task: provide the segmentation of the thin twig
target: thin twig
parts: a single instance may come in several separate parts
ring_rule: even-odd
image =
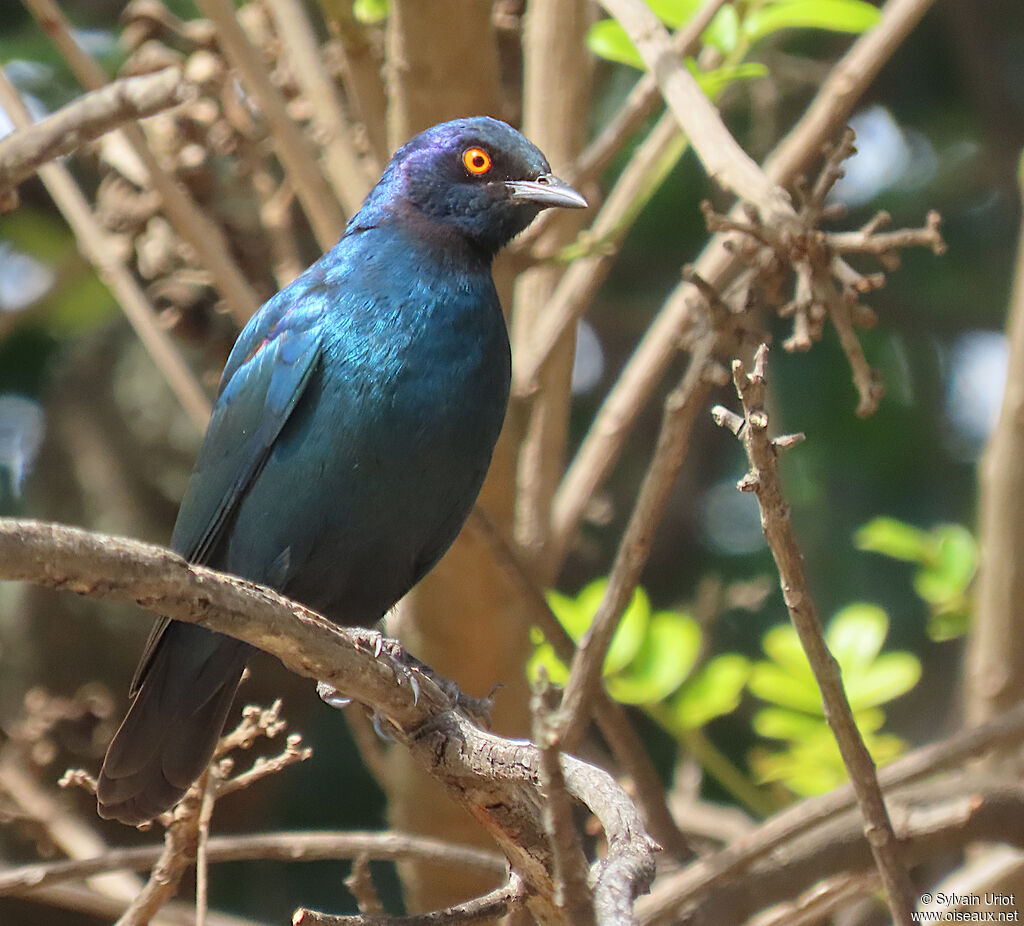
[[[596,695],[594,713],[599,728],[621,769],[632,781],[652,835],[672,857],[681,862],[692,858],[694,853],[677,824],[666,802],[666,795],[660,778],[622,705],[616,702],[602,689]],[[509,579],[527,610],[530,624],[538,626],[561,660],[569,664],[575,651],[575,644],[554,615],[544,596],[516,554],[481,508],[476,506],[465,529],[481,534],[498,565]]]
[[[382,63],[367,33],[368,29],[355,19],[352,3],[347,0],[320,0],[318,5],[323,9],[330,31],[337,41],[332,44],[346,92],[346,98],[352,108],[352,118],[360,122],[366,134],[370,163],[366,166],[372,176],[379,175],[389,154],[386,137],[386,100],[382,74]]]
[[[146,926],[157,911],[172,898],[185,871],[195,860],[199,834],[200,818],[204,789],[193,787],[176,807],[174,820],[166,830],[164,849],[146,884],[114,926]]]
[[[159,370],[187,414],[199,430],[204,430],[210,414],[209,399],[178,351],[165,329],[159,323],[154,310],[133,276],[118,257],[118,252],[93,215],[88,203],[69,172],[61,163],[50,163],[39,167],[39,175],[75,235],[79,248],[109,288]],[[0,69],[0,105],[17,128],[31,125],[31,117],[19,94]]]
[[[321,50],[304,4],[296,0],[270,0],[267,4],[287,53],[288,63],[310,107],[312,123],[319,136],[323,151],[324,171],[347,216],[351,217],[360,207],[373,182],[353,143],[354,132],[346,117],[342,101],[330,76],[323,67]]]
[[[353,860],[350,873],[344,880],[345,886],[356,901],[361,914],[378,915],[384,914],[384,910],[373,879],[368,857],[364,854],[358,856]]]
[[[211,837],[206,848],[209,864],[261,859],[294,862],[347,859],[362,855],[375,860],[398,860],[420,858],[455,868],[467,868],[489,876],[501,875],[506,869],[506,863],[497,853],[423,837],[395,832],[310,832],[306,831]],[[145,870],[153,867],[163,850],[161,845],[124,849],[113,849],[79,860],[31,864],[0,871],[0,895],[19,894],[49,885],[119,870]]]
[[[216,25],[218,42],[225,55],[238,73],[268,122],[280,161],[301,203],[320,246],[325,252],[336,243],[345,226],[345,220],[330,188],[325,181],[320,168],[307,140],[290,116],[280,93],[272,82],[265,66],[237,20],[234,5],[228,0],[197,0],[197,7]]]
[[[52,844],[72,859],[83,859],[103,852],[106,844],[90,824],[71,811],[70,806],[50,789],[46,788],[27,768],[25,763],[6,746],[0,753],[0,791],[24,819],[31,821],[41,829]],[[142,881],[131,874],[106,874],[106,867],[94,870],[88,886],[99,894],[116,902],[128,903],[142,887]]]
[[[832,730],[855,791],[864,818],[865,832],[881,876],[894,921],[902,926],[909,926],[914,905],[914,893],[877,779],[875,765],[857,727],[843,686],[839,666],[826,645],[803,565],[803,558],[793,533],[777,467],[778,444],[767,437],[768,416],[764,406],[767,345],[761,345],[756,354],[754,370],[748,375],[741,361],[733,361],[734,382],[744,408],[744,424],[740,437],[752,468],[739,487],[755,493],[760,507],[762,526],[777,566],[786,606],[821,691],[825,717]]]
[[[83,95],[39,122],[16,131],[0,140],[0,194],[31,176],[40,165],[77,150],[90,141],[129,121],[149,116],[191,99],[195,93],[195,87],[184,80],[180,67],[169,67],[155,73],[120,79],[99,90]]]
[[[756,204],[765,221],[786,221],[795,215],[788,196],[741,148],[726,128],[714,106],[700,88],[696,80],[673,47],[671,37],[657,16],[643,0],[601,0],[601,4],[623,26],[657,83],[663,96],[711,178],[744,201]]]
[[[658,105],[661,99],[657,82],[649,72],[645,72],[632,89],[624,102],[615,115],[583,152],[567,179],[571,182],[583,184],[595,179],[621,148],[627,139],[633,135]],[[727,0],[706,0],[690,20],[673,34],[671,41],[673,49],[680,56],[692,55],[701,35]]]
[[[692,428],[704,403],[708,390],[707,367],[712,359],[705,340],[697,349],[681,382],[667,397],[657,444],[611,568],[606,591],[592,623],[581,641],[573,658],[562,707],[566,716],[564,738],[568,748],[575,748],[589,719],[594,696],[600,685],[603,662],[620,617],[632,596],[653,542],[654,532],[685,456]]]
[[[579,236],[574,247],[590,243],[590,251],[574,259],[535,321],[526,344],[514,356],[514,391],[520,395],[534,390],[535,381],[560,340],[587,308],[610,270],[622,242],[646,204],[684,151],[686,143],[672,114],[664,114],[629,160],[589,228]]]
[[[114,922],[127,908],[129,901],[110,897],[84,886],[72,884],[58,884],[40,888],[24,896],[31,902],[78,913],[84,913],[104,922]],[[195,926],[193,905],[173,901],[158,911],[150,922],[150,926]],[[211,912],[207,920],[207,926],[266,926],[266,924],[237,916]]]
[[[880,875],[863,831],[863,819],[856,809],[826,820],[781,850],[767,855],[743,872],[736,872],[698,900],[674,894],[671,906],[660,890],[638,904],[638,919],[646,926],[695,926],[699,923],[741,923],[755,912],[778,903],[786,903],[821,880],[845,872],[872,875],[876,883]],[[1018,782],[981,778],[976,774],[944,776],[913,787],[886,794],[893,810],[893,822],[908,862],[916,866],[957,855],[973,841],[996,842],[1019,847],[1024,841],[1024,792]]]
[[[552,849],[556,904],[563,912],[568,921],[576,926],[595,926],[594,900],[587,880],[588,874],[586,861],[572,817],[572,806],[567,792],[560,761],[561,741],[558,719],[549,702],[554,691],[544,677],[531,698],[531,708],[533,715],[533,739],[540,751],[540,780],[544,795],[543,816],[544,826]]]
[[[224,236],[220,228],[206,217],[180,183],[161,167],[141,128],[130,123],[119,130],[143,163],[153,185],[160,197],[169,218],[182,238],[190,244],[199,261],[204,265],[231,312],[240,325],[245,323],[261,303],[231,256]],[[82,85],[89,90],[99,90],[109,82],[104,71],[76,40],[68,22],[54,0],[23,0],[46,34],[54,43]]]
[[[478,898],[441,910],[428,913],[403,916],[375,915],[333,915],[302,908],[294,912],[292,920],[293,926],[459,926],[502,917],[526,900],[520,880],[513,876],[506,884]]]
[[[576,115],[587,108],[592,86],[593,58],[586,49],[584,38],[591,21],[590,0],[534,0],[523,23],[523,131],[544,151],[557,171],[574,161],[585,141],[585,123]],[[564,470],[569,432],[572,372],[575,352],[575,329],[564,328],[552,346],[552,363],[547,367],[527,408],[518,450],[513,533],[521,555],[538,578],[545,583],[553,581],[555,574],[549,570],[546,549],[550,535],[552,500]],[[564,264],[544,263],[529,268],[517,277],[511,319],[513,356],[521,355],[549,308],[551,297],[566,271]],[[543,246],[555,251],[569,243],[581,218],[564,211],[560,221],[552,222],[542,236]],[[551,87],[557,83],[561,92],[552,94]]]

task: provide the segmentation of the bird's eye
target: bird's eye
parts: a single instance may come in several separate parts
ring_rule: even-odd
[[[472,175],[480,176],[488,172],[492,165],[492,160],[490,155],[483,149],[479,147],[472,147],[465,150],[462,155],[463,164]]]

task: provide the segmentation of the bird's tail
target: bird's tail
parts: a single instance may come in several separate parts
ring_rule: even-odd
[[[156,644],[130,708],[109,747],[98,781],[97,790],[100,816],[135,825],[151,819],[174,805],[204,770],[213,756],[251,647],[243,643],[193,625],[170,622]]]

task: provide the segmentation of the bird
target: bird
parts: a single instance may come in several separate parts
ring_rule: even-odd
[[[541,151],[508,123],[479,115],[429,127],[399,148],[334,247],[262,306],[242,330],[227,359],[209,423],[173,529],[170,547],[187,559],[273,588],[341,625],[371,627],[435,565],[457,536],[479,493],[505,416],[511,374],[510,341],[490,268],[495,255],[546,208],[584,208],[586,199],[554,174]],[[99,816],[138,826],[174,806],[210,763],[252,646],[193,624],[159,618],[150,634],[130,687],[130,706],[107,751],[96,785]]]

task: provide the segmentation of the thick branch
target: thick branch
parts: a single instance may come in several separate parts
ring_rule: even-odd
[[[98,598],[134,601],[162,616],[194,623],[239,638],[277,656],[292,672],[328,683],[388,718],[413,759],[438,779],[494,837],[527,885],[555,917],[550,857],[539,816],[539,756],[532,744],[498,738],[471,725],[429,675],[418,673],[417,687],[395,683],[410,671],[384,654],[374,655],[379,638],[366,630],[337,628],[318,615],[268,589],[191,564],[165,549],[52,524],[0,519],[0,578],[25,580]],[[607,891],[630,900],[648,887],[654,872],[654,846],[629,798],[607,773],[571,756],[561,757],[568,792],[591,809],[604,828],[609,850],[596,875],[595,897]]]

